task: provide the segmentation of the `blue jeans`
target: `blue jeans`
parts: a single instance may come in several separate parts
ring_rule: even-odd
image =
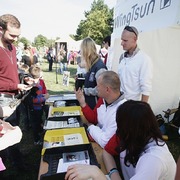
[[[61,62],[59,63],[60,69],[60,74],[64,74],[62,73],[67,70],[67,63],[63,63]]]

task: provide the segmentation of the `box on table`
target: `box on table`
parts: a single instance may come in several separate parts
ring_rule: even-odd
[[[81,127],[83,126],[83,122],[82,121],[81,116],[64,116],[62,117],[50,118],[46,120],[45,120],[44,124],[43,129],[47,130],[54,129],[68,128]]]
[[[72,104],[75,105],[73,104],[79,105],[78,101],[75,94],[61,94],[59,95],[52,95],[46,100],[46,104],[48,105],[52,105],[53,107],[53,104],[57,101],[65,101],[67,102],[66,106],[71,106]]]
[[[91,144],[89,143],[87,144],[78,145],[70,146],[58,147],[50,149],[46,149],[43,159],[43,160],[47,162],[49,166],[48,171],[46,174],[41,175],[40,179],[43,180],[55,180],[64,179],[65,177],[66,172],[57,173],[58,166],[59,162],[59,160],[63,158],[63,155],[64,153],[67,154],[67,155],[72,153],[73,154],[79,152],[87,151],[88,152],[89,162],[91,165],[95,165],[99,167],[101,167],[100,166],[97,161],[96,156],[94,152]],[[74,159],[74,157],[69,156],[69,158]]]
[[[57,147],[61,147],[71,145],[84,144],[88,144],[89,142],[86,131],[84,127],[81,127],[77,128],[69,128],[63,129],[47,130],[45,133],[44,137],[44,141],[42,150],[41,154],[44,155],[45,149],[53,148]]]
[[[81,110],[81,107],[79,106],[74,106],[60,107],[56,107],[50,106],[49,109],[48,115],[48,119],[51,118],[56,118],[58,119],[59,117],[68,116],[81,116],[83,114]]]

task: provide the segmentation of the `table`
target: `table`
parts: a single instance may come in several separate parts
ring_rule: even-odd
[[[91,142],[92,147],[96,156],[96,158],[99,164],[101,169],[104,174],[108,174],[107,173],[102,157],[102,153],[103,149],[95,142]],[[38,180],[40,180],[40,176],[43,174],[47,173],[48,171],[48,163],[44,162],[43,160],[43,156],[41,156],[40,166],[39,169]],[[82,114],[81,117],[83,123],[87,123],[87,120],[86,119]]]
[[[108,174],[107,173],[104,163],[103,164],[102,153],[103,149],[96,143],[95,142],[91,142],[92,146],[98,162],[100,165],[101,169],[104,174]],[[40,176],[43,174],[47,173],[48,171],[48,163],[44,162],[43,160],[43,156],[41,156],[40,166],[39,169],[38,180],[40,180]]]

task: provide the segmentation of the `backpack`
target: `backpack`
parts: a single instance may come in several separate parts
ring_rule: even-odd
[[[175,113],[171,122],[173,122],[171,123],[177,127],[180,127],[180,107],[178,107],[178,109]]]

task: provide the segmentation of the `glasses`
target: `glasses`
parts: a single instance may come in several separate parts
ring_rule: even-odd
[[[137,38],[138,35],[136,31],[130,26],[127,26],[123,29],[129,31],[129,32],[133,32],[136,36]]]

